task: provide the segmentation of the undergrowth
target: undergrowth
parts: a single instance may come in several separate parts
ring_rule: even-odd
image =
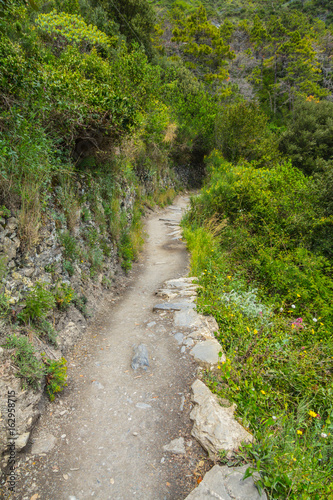
[[[230,165],[215,153],[209,160],[210,177],[200,195],[192,200],[191,210],[184,222],[184,234],[191,252],[191,272],[199,277],[198,308],[202,313],[215,316],[219,326],[217,337],[226,355],[226,361],[220,363],[217,370],[205,372],[206,382],[215,393],[236,403],[238,419],[254,434],[255,442],[245,446],[241,452],[249,464],[248,473],[260,472],[258,486],[266,489],[271,499],[315,500],[333,498],[332,474],[333,470],[333,378],[333,343],[331,333],[333,321],[331,303],[333,284],[330,262],[318,252],[312,252],[313,231],[318,219],[314,208],[316,194],[313,190],[312,181],[290,166],[277,165],[269,170],[256,169],[249,165]],[[320,247],[320,240],[316,240],[316,248]]]

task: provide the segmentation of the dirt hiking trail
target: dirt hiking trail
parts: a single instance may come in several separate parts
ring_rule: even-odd
[[[118,302],[108,295],[97,319],[90,325],[83,341],[68,356],[68,386],[55,402],[48,404],[32,436],[32,440],[19,464],[20,478],[15,498],[26,500],[81,500],[90,498],[120,500],[139,499],[150,500],[182,500],[197,485],[198,469],[210,468],[205,453],[190,434],[191,385],[196,377],[197,365],[173,337],[177,330],[166,313],[153,313],[153,305],[163,301],[154,294],[166,280],[188,274],[189,257],[184,244],[177,235],[177,226],[189,201],[185,195],[177,198],[171,207],[153,213],[146,220],[146,244],[138,262],[131,271],[127,288]],[[134,371],[131,367],[134,347],[143,342],[148,350],[150,365],[146,372],[141,369]],[[185,441],[186,454],[174,454],[163,451],[163,446],[181,436]]]

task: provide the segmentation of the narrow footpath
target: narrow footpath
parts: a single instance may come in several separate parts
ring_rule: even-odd
[[[196,377],[197,365],[178,343],[174,336],[177,332],[173,323],[167,321],[167,317],[153,312],[153,306],[162,300],[155,294],[165,280],[185,276],[188,272],[189,257],[185,245],[178,236],[177,227],[189,199],[183,196],[176,199],[173,205],[150,215],[146,222],[146,244],[138,262],[134,266],[127,289],[118,302],[108,296],[100,310],[98,317],[91,325],[84,339],[68,356],[69,375],[68,386],[54,403],[48,403],[19,465],[20,478],[15,498],[26,500],[82,500],[90,498],[120,500],[140,499],[149,500],[183,500],[196,485],[198,479],[210,466],[205,453],[191,435],[191,385]],[[143,342],[148,350],[150,367],[145,371],[131,369],[131,363],[135,346]],[[186,454],[175,454],[164,451],[162,447],[178,437],[184,437]]]

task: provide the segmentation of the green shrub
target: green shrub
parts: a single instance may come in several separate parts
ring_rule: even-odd
[[[63,263],[63,270],[67,272],[69,276],[73,276],[75,272],[74,266],[73,266],[72,262],[68,260],[64,260]]]
[[[66,379],[67,381],[67,363],[66,359],[62,357],[60,360],[54,360],[43,358],[45,366],[46,382],[46,390],[48,394],[50,401],[53,401],[55,398],[55,394],[63,390],[66,385],[67,387]]]
[[[68,43],[74,45],[76,44],[84,47],[98,45],[96,46],[106,47],[110,46],[110,39],[95,26],[88,26],[79,15],[73,15],[62,12],[61,14],[54,11],[48,14],[39,14],[36,20],[36,24],[40,31],[48,35],[54,40],[63,38]]]
[[[25,301],[26,303],[24,310],[20,314],[20,318],[27,322],[40,320],[46,316],[50,310],[54,308],[56,303],[54,296],[51,291],[47,290],[44,284],[40,283],[36,283],[34,287],[30,291],[26,297]]]
[[[243,448],[239,457],[250,462],[248,473],[260,472],[258,485],[268,490],[271,499],[292,498],[313,499],[330,498],[333,493],[331,479],[333,467],[332,453],[333,409],[331,401],[333,390],[332,376],[333,344],[331,336],[333,321],[331,302],[333,292],[332,263],[319,251],[323,246],[321,241],[317,242],[317,252],[313,252],[314,236],[318,237],[318,194],[311,179],[289,164],[273,165],[269,170],[257,168],[247,162],[236,166],[227,162],[215,151],[208,160],[209,178],[200,195],[191,200],[191,209],[184,222],[184,232],[191,254],[191,273],[200,276],[197,302],[199,311],[215,317],[219,325],[219,331],[216,335],[226,356],[219,364],[216,370],[206,372],[205,378],[212,390],[222,397],[236,403],[238,417],[244,427],[249,428],[254,435],[254,443]]]
[[[74,261],[78,258],[79,254],[79,252],[75,238],[71,234],[69,231],[65,231],[61,233],[59,237],[60,241],[64,248],[64,254],[65,258],[71,260],[69,261]]]
[[[11,310],[10,307],[10,300],[8,296],[3,293],[1,293],[0,296],[0,318],[1,320],[5,320],[9,318]]]
[[[299,101],[295,106],[293,115],[290,119],[286,130],[281,137],[279,148],[286,155],[291,158],[293,165],[301,170],[308,175],[312,175],[320,165],[320,161],[328,161],[332,159],[333,139],[333,123],[332,119],[333,111],[333,102],[329,101],[318,101]]]
[[[52,324],[48,321],[44,319],[41,319],[35,327],[37,330],[37,332],[45,336],[50,343],[56,347],[57,347],[57,333]]]
[[[120,240],[118,248],[118,254],[121,260],[121,266],[126,272],[132,268],[132,262],[134,258],[134,254],[129,233],[130,232],[124,232],[121,237]]]
[[[264,165],[278,157],[277,141],[273,133],[270,132],[267,126],[268,122],[267,116],[262,112],[257,104],[253,102],[241,102],[230,105],[220,111],[216,118],[216,126],[215,139],[217,148],[221,151],[227,160],[235,162],[242,158],[248,161],[256,161]]]
[[[57,283],[53,291],[55,302],[57,306],[60,310],[67,310],[70,304],[73,300],[75,293],[72,287],[69,285],[65,283]]]
[[[104,257],[102,249],[98,247],[90,249],[88,257],[91,265],[90,272],[90,276],[93,277],[95,276],[97,272],[101,270],[103,265]]]
[[[87,307],[88,300],[86,296],[82,295],[75,294],[73,299],[73,303],[76,307],[83,315],[85,318],[89,318],[91,315],[88,310]]]
[[[24,386],[26,381],[33,389],[37,389],[39,387],[40,383],[44,376],[44,364],[36,358],[33,346],[26,337],[18,337],[13,335],[8,337],[2,347],[9,349],[14,349],[14,352],[12,356],[14,362],[18,369],[16,376],[21,377]]]

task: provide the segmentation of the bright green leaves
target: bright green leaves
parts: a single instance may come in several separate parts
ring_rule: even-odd
[[[231,26],[224,25],[226,34],[218,28],[207,19],[207,14],[203,6],[200,6],[194,13],[186,17],[182,16],[176,23],[176,27],[174,28],[172,41],[178,43],[186,61],[196,74],[203,78],[207,82],[211,84],[214,82],[214,88],[219,87],[228,77],[228,72],[226,68],[226,60],[232,60],[235,56],[229,45],[224,41],[224,36],[230,34]]]
[[[67,43],[78,45],[85,48],[89,48],[89,46],[109,47],[111,45],[111,41],[109,37],[95,26],[91,25],[88,26],[80,16],[63,13],[64,12],[58,14],[55,10],[48,14],[39,14],[36,24],[40,31],[50,36],[53,41],[61,42],[61,39],[65,39]]]
[[[299,13],[295,13],[287,17],[272,17],[265,23],[256,16],[250,31],[250,39],[257,62],[256,66],[249,77],[258,93],[262,103],[269,108],[274,115],[280,107],[288,103],[291,110],[296,99],[300,97],[304,99],[310,95],[317,97],[325,97],[328,92],[321,84],[322,77],[319,60],[320,53],[318,35],[305,16]],[[322,31],[322,27],[316,24],[316,30]]]

